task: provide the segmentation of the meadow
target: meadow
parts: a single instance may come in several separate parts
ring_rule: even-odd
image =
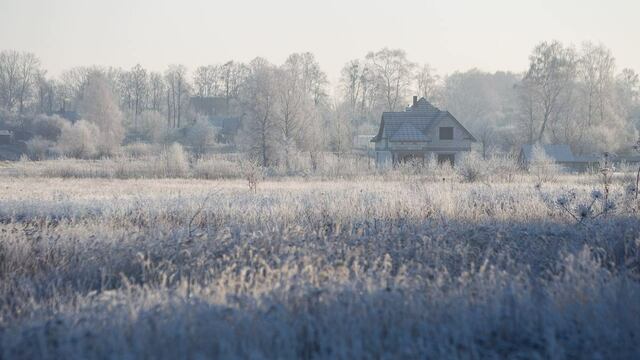
[[[0,174],[0,358],[68,359],[143,358],[156,359],[251,358],[356,359],[420,358],[625,359],[640,358],[640,223],[634,173],[617,172],[604,184],[599,174],[561,175],[543,182],[531,174],[517,173],[471,181],[446,169],[438,173],[405,169],[383,173],[365,171],[366,166],[332,166],[324,176],[264,176],[251,191],[240,169],[230,176],[197,176],[196,165],[180,174],[162,172],[154,178],[123,176],[116,163],[69,160],[65,163],[29,162],[6,164]],[[50,169],[68,169],[63,173],[49,173]]]

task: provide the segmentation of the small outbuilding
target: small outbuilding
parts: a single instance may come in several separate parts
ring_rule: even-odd
[[[573,152],[568,144],[545,144],[540,146],[544,151],[545,155],[566,170],[571,171],[585,171],[591,167],[598,164],[598,156],[576,156]],[[531,144],[526,144],[521,147],[518,159],[520,166],[525,169],[529,168],[534,156],[534,149],[535,145]]]
[[[8,145],[12,144],[13,140],[13,132],[9,130],[0,130],[0,145]]]

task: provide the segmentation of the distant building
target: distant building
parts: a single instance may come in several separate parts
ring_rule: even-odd
[[[376,163],[380,166],[391,163],[395,164],[413,159],[424,160],[432,155],[436,156],[439,163],[449,162],[454,164],[462,153],[470,151],[472,143],[476,141],[472,134],[448,111],[442,111],[431,104],[424,98],[418,99],[414,96],[412,105],[403,112],[383,112],[378,134],[370,141],[375,143]]]
[[[0,130],[0,145],[9,145],[13,143],[13,132],[9,130]]]
[[[599,156],[575,156],[568,144],[545,144],[541,146],[547,157],[551,159],[566,170],[573,171],[585,171],[591,167],[597,166],[599,160]],[[535,145],[529,144],[524,144],[521,148],[518,158],[521,167],[527,169],[533,160],[533,151]],[[619,162],[622,158],[618,158]]]
[[[240,117],[218,116],[213,116],[209,118],[209,122],[218,129],[218,141],[225,143],[231,143],[234,139],[242,125],[241,119]]]
[[[194,112],[199,115],[204,116],[210,119],[215,116],[229,116],[229,105],[227,99],[224,97],[207,97],[195,96],[190,98],[190,105]]]

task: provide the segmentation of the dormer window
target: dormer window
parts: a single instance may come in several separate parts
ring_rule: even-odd
[[[439,139],[442,140],[453,140],[453,127],[440,127],[439,130]]]

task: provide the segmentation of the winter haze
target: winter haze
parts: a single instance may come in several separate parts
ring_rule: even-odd
[[[640,41],[638,1],[251,1],[61,1],[0,0],[0,359],[640,359]]]
[[[172,63],[182,63],[192,68],[200,64],[221,62],[233,59],[248,61],[259,55],[279,64],[293,51],[309,51],[315,54],[332,80],[336,80],[343,63],[368,51],[386,46],[404,49],[414,61],[431,63],[437,70],[445,73],[477,67],[486,71],[506,70],[519,71],[527,66],[526,54],[540,39],[556,39],[566,43],[579,44],[586,40],[605,43],[618,56],[620,67],[637,67],[640,62],[640,48],[628,45],[640,43],[640,33],[636,25],[640,2],[624,0],[608,1],[605,10],[600,0],[482,1],[360,1],[281,1],[161,1],[121,0],[109,1],[61,0],[57,1],[3,0],[0,4],[0,43],[2,47],[30,51],[39,54],[45,67],[55,74],[71,66],[97,64],[129,68],[138,63],[158,71]]]

